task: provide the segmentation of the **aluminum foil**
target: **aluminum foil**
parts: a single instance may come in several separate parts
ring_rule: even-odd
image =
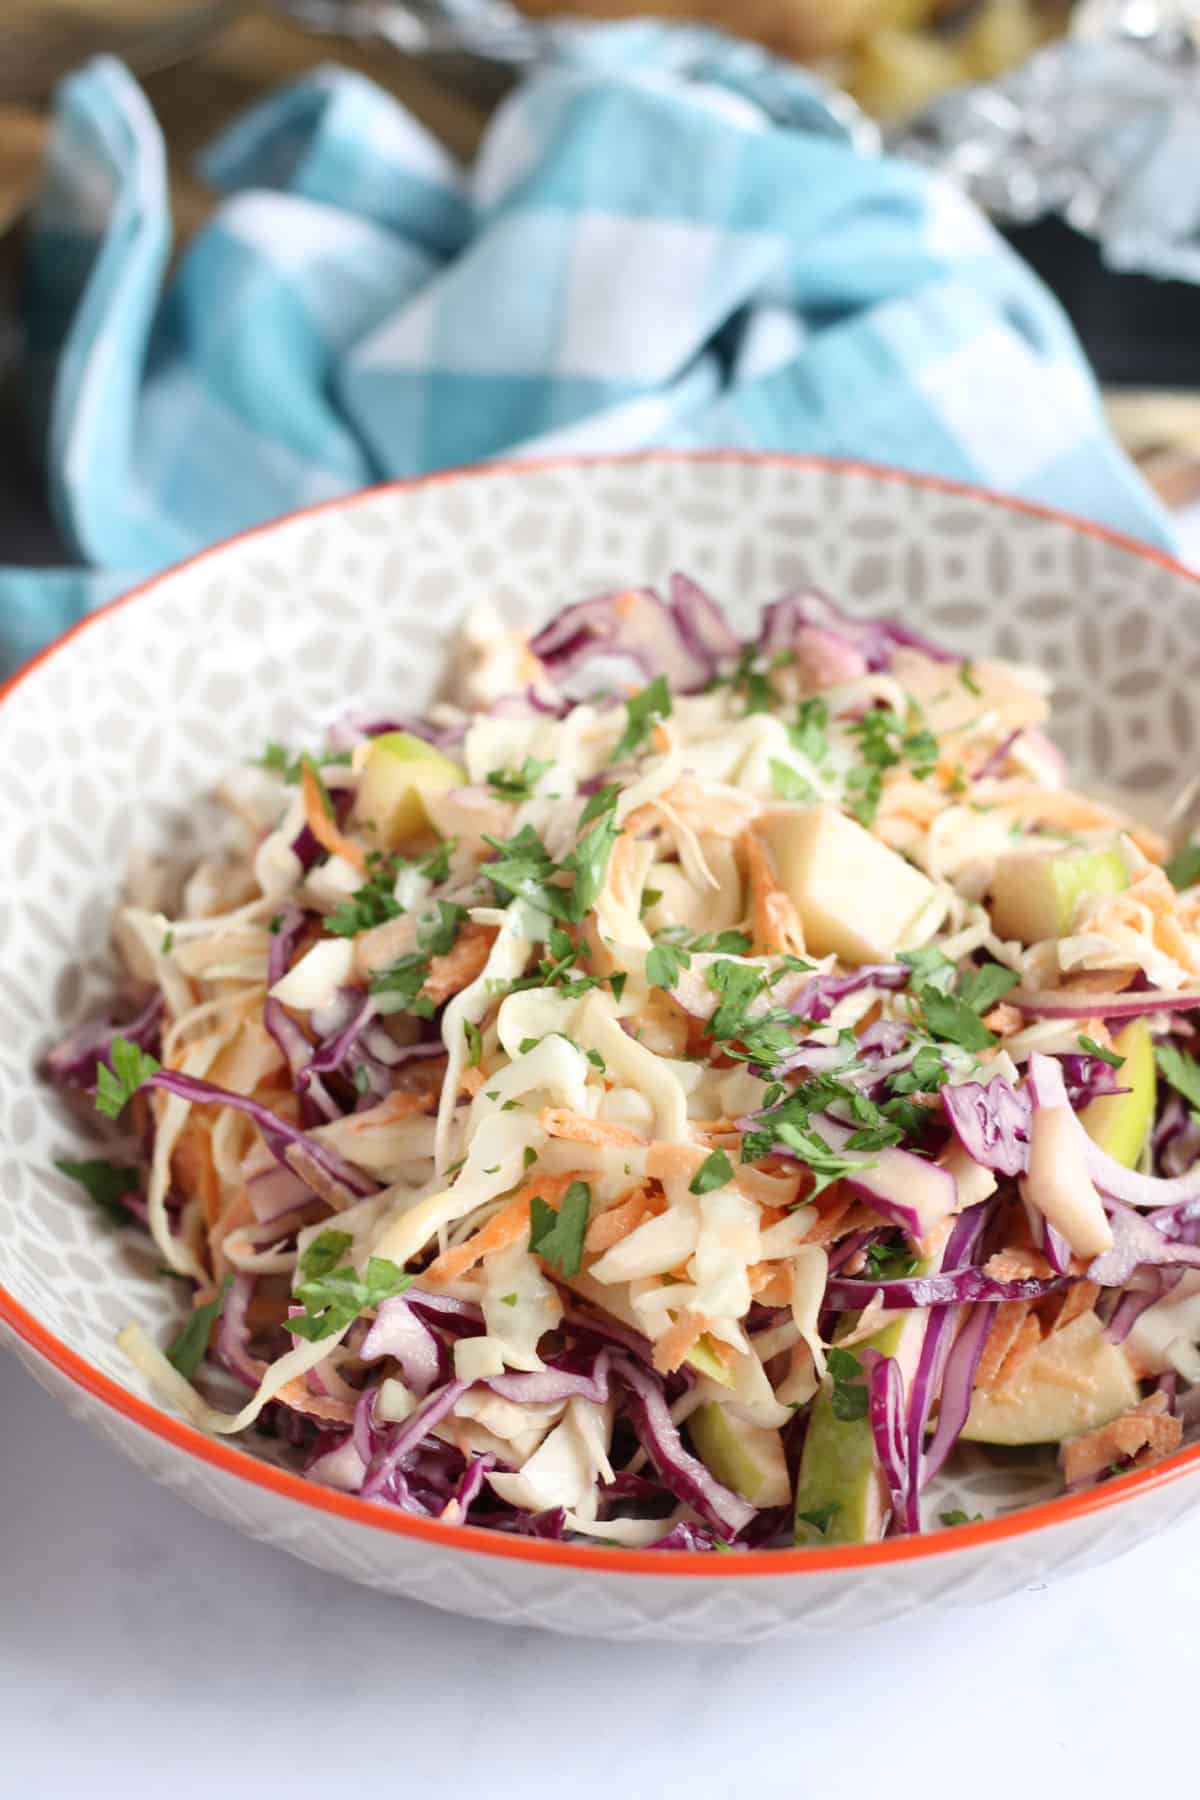
[[[993,83],[951,91],[890,139],[891,147],[954,174],[994,218],[1024,223],[1047,213],[1059,213],[1074,227],[1097,240],[1105,261],[1115,269],[1200,281],[1200,0],[1094,0],[1078,9],[1070,36]]]
[[[1096,240],[1110,267],[1200,282],[1200,0],[1085,0],[1074,12],[1071,34],[995,82],[951,91],[887,138],[890,148],[953,174],[994,218],[1023,223],[1053,211]],[[293,16],[312,27],[386,38],[402,49],[420,54],[464,53],[479,65],[518,67],[557,51],[569,35],[588,27],[526,18],[510,0],[276,0]],[[844,95],[847,118],[858,111]],[[862,141],[870,142],[871,130],[863,121]]]

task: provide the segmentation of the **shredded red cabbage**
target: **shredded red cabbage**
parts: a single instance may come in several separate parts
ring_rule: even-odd
[[[1031,1108],[1027,1095],[998,1075],[985,1085],[974,1081],[940,1089],[942,1107],[960,1144],[974,1162],[999,1174],[1014,1177],[1025,1172],[1027,1165]]]

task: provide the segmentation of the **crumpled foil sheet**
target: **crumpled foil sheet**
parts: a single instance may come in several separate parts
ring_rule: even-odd
[[[1054,212],[1097,241],[1109,267],[1200,282],[1200,0],[1086,0],[1076,8],[1070,34],[997,81],[947,92],[908,123],[886,134],[889,148],[952,174],[996,220],[1020,224]],[[518,67],[554,51],[567,33],[588,27],[527,18],[508,0],[280,0],[285,10],[309,26],[384,38],[415,53],[457,52]],[[863,145],[871,143],[873,130],[844,95],[846,118],[859,117]]]
[[[1200,282],[1200,0],[1094,0],[1078,9],[1071,34],[996,82],[949,92],[889,139],[891,148],[952,173],[994,218],[1020,224],[1052,212],[1097,241],[1106,264],[1115,269]]]

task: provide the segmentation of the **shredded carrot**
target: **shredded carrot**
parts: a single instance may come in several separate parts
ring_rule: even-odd
[[[1093,1431],[1065,1441],[1060,1447],[1060,1462],[1068,1485],[1098,1475],[1115,1462],[1137,1457],[1139,1465],[1157,1460],[1177,1448],[1182,1438],[1182,1422],[1166,1413],[1166,1397],[1158,1391],[1117,1418]]]
[[[223,1271],[224,1259],[224,1246],[229,1236],[240,1226],[250,1223],[254,1216],[247,1188],[243,1186],[225,1205],[215,1222],[209,1226],[208,1235],[209,1261],[215,1278],[219,1278]]]
[[[1042,1339],[1040,1321],[1030,1312],[1022,1321],[1011,1346],[998,1372],[995,1383],[997,1396],[1001,1398],[1014,1393],[1024,1367],[1040,1346]]]
[[[1048,1261],[1039,1251],[1008,1248],[992,1255],[984,1266],[984,1273],[998,1281],[1039,1279],[1047,1279],[1054,1273]]]
[[[221,1184],[212,1155],[212,1128],[208,1117],[197,1113],[194,1108],[189,1114],[177,1140],[171,1158],[172,1177],[181,1191],[192,1197],[199,1197],[202,1202],[206,1227],[211,1229],[220,1214],[222,1199]]]
[[[640,1186],[617,1205],[595,1216],[589,1223],[584,1243],[585,1252],[599,1255],[627,1236],[650,1218],[656,1216],[665,1210],[666,1202],[660,1192],[652,1194]]]
[[[475,921],[467,921],[460,929],[454,945],[448,953],[431,957],[429,972],[421,989],[422,994],[438,1006],[475,980],[484,968],[497,932],[497,927],[483,925]]]
[[[748,829],[737,840],[745,864],[749,888],[749,916],[755,953],[803,956],[806,948],[803,929],[795,904],[780,883],[768,848],[753,829]]]
[[[807,1244],[823,1244],[840,1235],[845,1235],[848,1228],[843,1224],[851,1207],[850,1198],[835,1195],[821,1211],[820,1215],[801,1242]]]
[[[1100,1293],[1099,1284],[1084,1280],[1074,1283],[1061,1294],[1050,1295],[1038,1305],[1038,1310],[1047,1329],[1051,1333],[1059,1331],[1076,1319],[1091,1311]]]
[[[313,768],[306,762],[302,765],[301,784],[306,822],[313,837],[330,855],[341,857],[362,873],[366,871],[366,856],[363,847],[344,834],[327,812],[320,782]]]
[[[475,1096],[482,1088],[487,1077],[482,1069],[478,1067],[468,1067],[461,1071],[459,1077],[459,1090],[471,1097]]]
[[[1029,1312],[1030,1302],[1018,1301],[1001,1302],[996,1308],[976,1373],[974,1385],[977,1391],[988,1392],[995,1386],[1000,1370]]]
[[[653,1349],[653,1361],[655,1369],[661,1374],[671,1373],[681,1365],[689,1352],[709,1328],[710,1322],[704,1315],[685,1310],[655,1343]]]
[[[706,1159],[708,1153],[703,1147],[655,1140],[649,1145],[645,1163],[647,1175],[660,1180],[690,1178]]]
[[[565,1108],[548,1108],[542,1110],[538,1121],[549,1136],[591,1146],[645,1146],[646,1139],[630,1127],[611,1122],[588,1119]]]
[[[322,1396],[311,1394],[302,1376],[293,1378],[278,1390],[277,1399],[295,1410],[316,1418],[334,1423],[353,1424],[355,1409],[352,1403],[330,1396]]]
[[[1025,1022],[1024,1016],[1019,1009],[1005,1002],[1001,1002],[985,1015],[983,1022],[987,1028],[1001,1037],[1010,1036],[1021,1030]]]
[[[457,1279],[474,1267],[482,1258],[507,1248],[520,1240],[528,1228],[532,1198],[539,1195],[554,1211],[558,1209],[568,1186],[579,1177],[579,1170],[562,1174],[536,1177],[525,1183],[509,1202],[468,1239],[440,1255],[424,1273],[423,1279],[441,1284]]]
[[[671,749],[672,739],[669,729],[660,721],[655,723],[652,733],[652,742],[654,749],[661,754],[665,754]]]

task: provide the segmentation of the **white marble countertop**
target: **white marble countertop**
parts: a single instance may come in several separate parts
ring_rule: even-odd
[[[0,1351],[0,1800],[244,1800],[361,1800],[394,1794],[453,1800],[733,1800],[856,1800],[885,1791],[889,1800],[1039,1800],[1082,1792],[1151,1794],[1187,1753],[1196,1693],[1200,1520],[1108,1567],[975,1611],[806,1644],[713,1649],[590,1643],[469,1622],[344,1584],[203,1518],[90,1437]]]

